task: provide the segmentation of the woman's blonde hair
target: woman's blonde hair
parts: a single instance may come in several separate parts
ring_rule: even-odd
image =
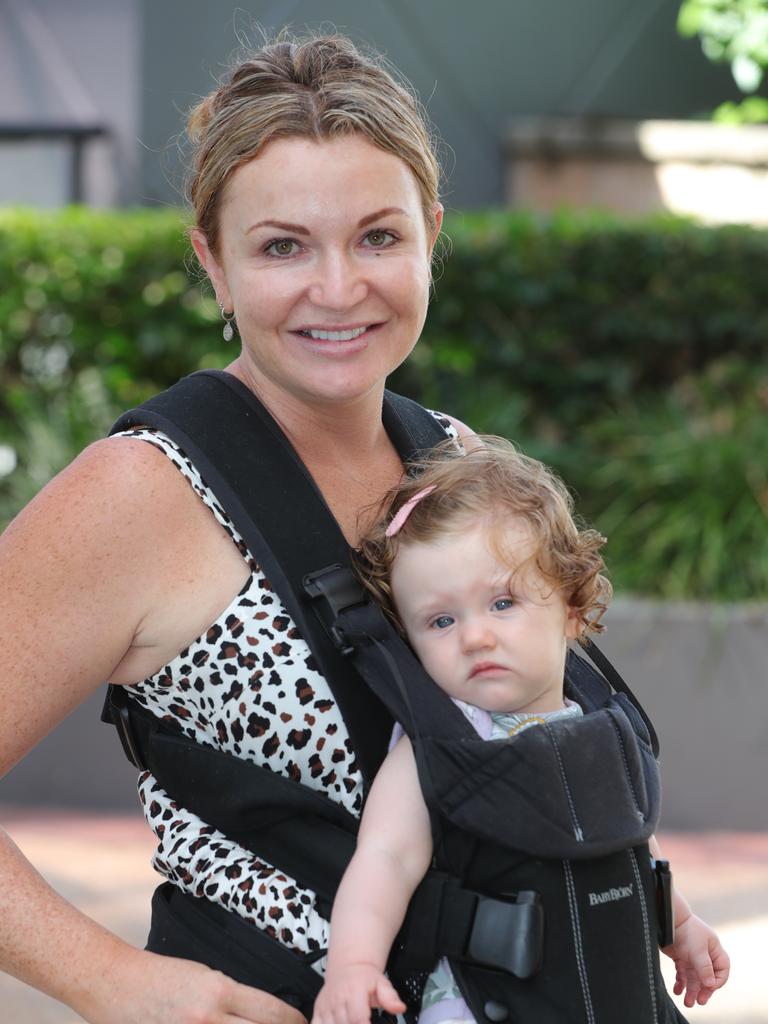
[[[212,252],[218,255],[219,217],[222,197],[228,177],[238,167],[257,156],[264,146],[276,138],[307,137],[316,140],[336,138],[357,133],[378,147],[402,159],[412,170],[419,188],[428,235],[435,231],[434,204],[438,201],[440,172],[428,120],[415,94],[390,73],[382,57],[363,55],[349,39],[341,35],[312,35],[294,39],[284,32],[232,68],[222,84],[190,111],[187,132],[193,147],[192,171],[186,188],[196,216],[196,226],[202,231]]]
[[[612,587],[602,571],[605,567],[600,551],[606,540],[598,532],[576,523],[572,498],[562,481],[540,462],[522,454],[508,440],[490,435],[478,437],[469,451],[460,449],[452,439],[444,442],[413,464],[413,473],[385,496],[378,520],[361,541],[356,558],[356,566],[365,583],[390,618],[401,628],[391,589],[391,570],[400,545],[433,541],[487,522],[490,542],[502,562],[508,559],[519,570],[505,544],[505,522],[523,519],[534,541],[530,559],[542,575],[559,591],[569,608],[576,614],[584,632],[601,632],[605,627],[599,622],[611,597]],[[386,536],[386,530],[399,509],[425,488],[432,489],[415,503],[401,528],[392,536]]]

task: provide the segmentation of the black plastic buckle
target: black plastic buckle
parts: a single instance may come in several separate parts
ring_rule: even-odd
[[[122,688],[110,685],[107,694],[101,717],[102,721],[115,726],[124,752],[128,760],[140,771],[148,770],[143,760],[131,726],[130,711],[128,704],[128,698]]]
[[[354,648],[349,642],[342,629],[336,622],[339,615],[348,608],[365,603],[367,599],[364,589],[352,570],[337,564],[306,574],[303,579],[304,590],[310,598],[316,601],[315,610],[326,631],[341,654],[345,656],[354,653]]]
[[[539,894],[528,889],[518,893],[514,903],[483,896],[479,897],[466,951],[467,958],[480,965],[506,971],[523,980],[529,978],[540,968],[543,958],[544,916]]]
[[[653,871],[656,889],[656,901],[658,936],[658,943],[661,949],[674,942],[674,909],[672,897],[672,876],[668,860],[658,859],[652,859],[651,863]]]

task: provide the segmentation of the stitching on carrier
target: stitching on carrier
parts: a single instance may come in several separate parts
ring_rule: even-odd
[[[550,739],[556,754],[558,765],[570,812],[575,839],[579,842],[584,842],[583,832],[577,817],[574,804],[566,776],[564,765],[556,739],[549,723],[545,723],[544,727]]]
[[[658,1024],[658,1013],[653,968],[653,955],[650,940],[650,930],[644,891],[634,849],[630,849],[628,853],[631,861],[636,882],[639,902],[642,914],[649,987],[653,1012],[653,1024]]]
[[[583,950],[575,888],[570,864],[568,860],[563,861],[569,907],[570,912],[578,972],[583,995],[588,1024],[595,1024],[596,1020],[592,1004]]]
[[[613,709],[608,708],[610,719],[617,737],[622,757],[626,777],[636,809],[641,818],[645,820],[635,786],[631,776],[626,750],[623,738],[617,723]]]

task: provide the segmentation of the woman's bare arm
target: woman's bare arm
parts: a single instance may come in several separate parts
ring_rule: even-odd
[[[179,475],[150,446],[106,441],[92,446],[40,493],[0,537],[0,619],[3,639],[0,650],[0,774],[5,773],[63,718],[105,681],[126,655],[167,586],[167,574],[183,543],[183,514],[176,488],[167,482]],[[220,1021],[230,1012],[247,1021],[299,1024],[302,1016],[276,999],[242,986],[198,964],[166,958],[135,949],[109,933],[54,893],[4,833],[0,833],[0,968],[64,1002],[93,1024],[151,1024],[170,1021]]]

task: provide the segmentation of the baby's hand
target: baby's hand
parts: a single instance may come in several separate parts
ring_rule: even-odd
[[[689,1008],[696,1004],[705,1005],[716,990],[724,985],[728,979],[730,968],[730,960],[715,932],[704,921],[692,914],[675,927],[674,942],[661,951],[673,959],[676,969],[676,978],[673,991],[677,996],[685,992],[684,1005]]]
[[[378,1007],[392,1014],[403,1013],[406,1008],[393,986],[380,969],[370,964],[360,963],[337,968],[327,974],[325,983],[316,1000],[311,1024],[369,1024],[371,1007]]]

